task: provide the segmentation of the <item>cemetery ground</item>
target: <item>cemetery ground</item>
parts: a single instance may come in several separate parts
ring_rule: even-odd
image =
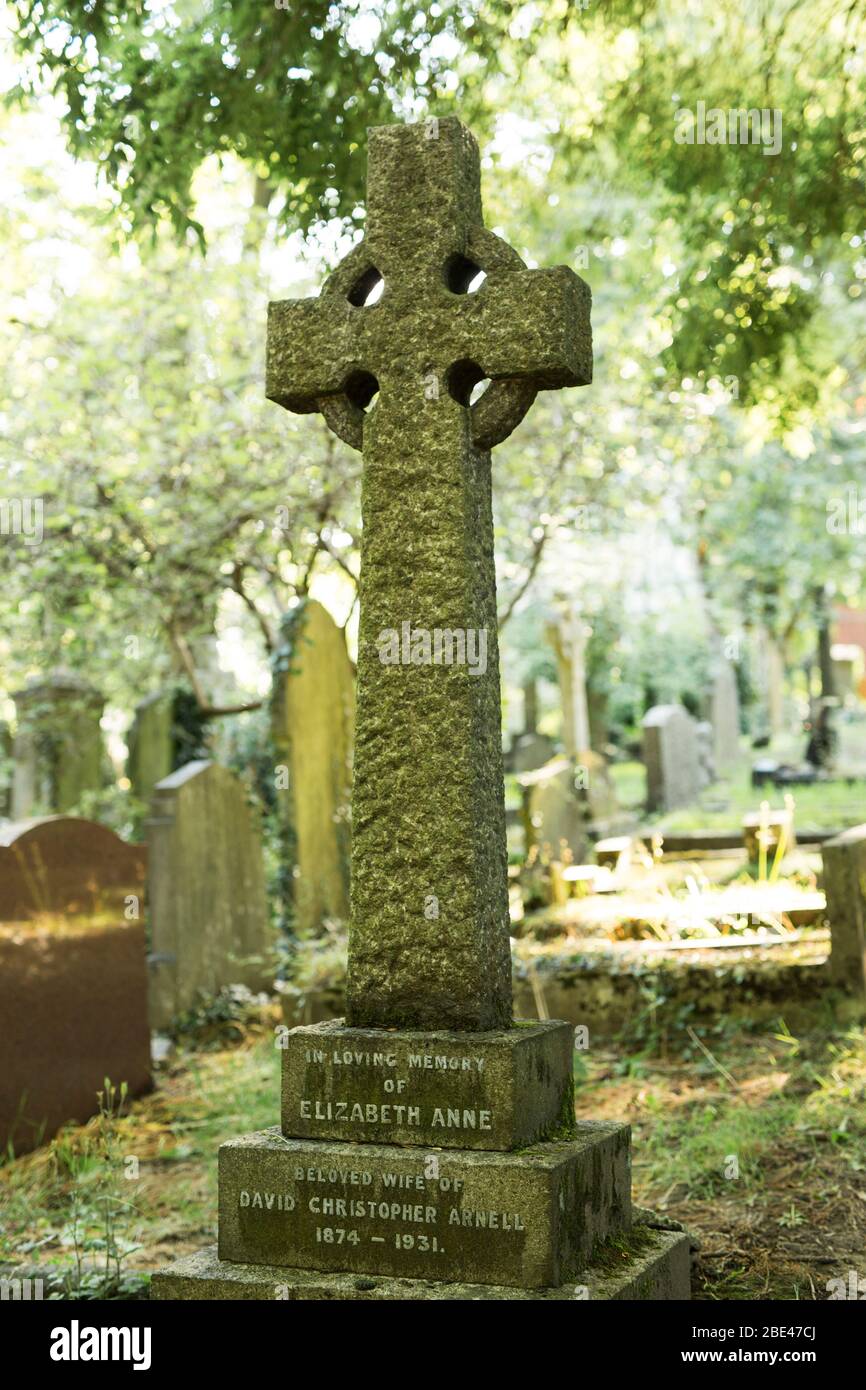
[[[662,832],[683,833],[699,830],[736,830],[745,814],[756,809],[762,795],[772,802],[781,800],[781,794],[769,787],[761,794],[751,785],[749,764],[741,763],[730,779],[706,789],[699,800],[691,806],[683,807],[656,818],[652,826]],[[862,819],[866,805],[866,786],[863,782],[838,778],[827,782],[794,787],[798,829],[806,831],[833,829],[857,823]],[[624,762],[612,766],[612,775],[623,807],[639,808],[642,804],[645,779],[643,764],[637,762]]]
[[[550,908],[513,927],[520,1015],[579,1018],[587,1007],[588,1047],[575,1053],[576,1118],[633,1125],[635,1202],[685,1226],[697,1242],[693,1295],[703,1299],[825,1299],[829,1281],[860,1267],[866,1234],[866,1042],[854,1026],[856,1005],[796,983],[827,952],[829,934],[811,907],[791,944],[762,953],[785,985],[756,1006],[755,982],[738,950],[648,951],[640,965],[629,965],[630,1004],[619,1017],[623,979],[588,969],[589,939],[574,922],[536,931],[533,920],[554,924]],[[132,1102],[107,1090],[99,1115],[85,1125],[68,1125],[49,1143],[0,1166],[0,1268],[41,1276],[58,1297],[138,1298],[146,1295],[148,1273],[211,1242],[215,1231],[217,1147],[233,1135],[272,1125],[280,1059],[274,1033],[289,1017],[284,1002],[230,988],[173,1027],[173,1047],[155,1071],[155,1091]],[[743,850],[640,864],[672,893],[689,897],[688,880],[718,892],[758,876]],[[333,993],[334,1013],[341,1012],[346,936],[335,931],[312,936],[301,950],[288,991]],[[727,797],[722,828],[732,832],[759,798],[743,766],[727,781],[708,788],[697,814]],[[800,795],[825,788],[797,788],[797,828],[817,820],[826,830],[860,819],[859,788],[842,780],[834,784],[833,817],[802,809]],[[785,857],[776,887],[813,896],[821,871],[821,851],[808,844]],[[610,935],[623,948],[639,946],[654,933],[636,929],[620,893],[606,899],[617,915]],[[556,973],[570,953],[581,999],[566,1015],[556,991]],[[650,825],[676,823],[674,812]],[[571,910],[585,908],[587,898],[569,902]]]
[[[822,869],[821,850],[809,838],[781,861],[776,889],[803,894],[804,919],[784,922],[793,939],[771,949],[667,950],[657,931],[640,926],[622,892],[568,901],[572,914],[594,901],[615,911],[606,945],[550,908],[511,919],[518,1015],[585,1020],[589,1035],[575,1054],[577,1120],[629,1122],[633,1129],[634,1202],[682,1226],[695,1238],[694,1297],[705,1300],[824,1300],[834,1280],[860,1272],[866,1239],[866,1049],[856,1000],[844,999],[818,978],[830,935],[812,902]],[[324,1016],[343,1012],[346,940],[343,930],[312,933],[296,956],[295,971],[277,999],[232,987],[170,1025],[174,1045],[155,1069],[153,1092],[130,1102],[107,1088],[99,1114],[86,1125],[70,1125],[33,1153],[8,1156],[0,1171],[0,1272],[40,1278],[54,1298],[146,1298],[149,1273],[212,1242],[216,1231],[216,1150],[227,1138],[273,1125],[281,1056],[274,1034],[283,1024],[310,1020],[292,1016],[289,999],[314,995],[333,1004]],[[753,886],[760,873],[740,850],[634,862],[634,874],[654,877],[670,897],[687,900],[695,884],[708,893]],[[777,806],[780,794],[752,789],[743,766],[701,795],[698,828],[706,829],[706,805],[727,802],[718,827],[733,833],[763,795]],[[861,819],[860,787],[840,779],[816,809],[802,809],[803,796],[825,788],[797,788],[797,828],[835,829]],[[644,955],[624,968],[592,962],[610,949]],[[676,825],[677,812],[641,822],[646,844],[654,827]],[[565,968],[567,989],[556,993]],[[195,787],[204,770],[184,783]]]
[[[771,786],[760,792],[751,783],[752,762],[766,753],[780,763],[800,764],[802,760],[804,737],[800,730],[792,727],[774,739],[766,750],[749,749],[747,757],[741,748],[740,758],[726,776],[710,785],[690,804],[653,818],[652,827],[660,832],[683,833],[698,830],[737,830],[745,814],[756,810],[762,796],[768,797],[772,804],[781,800],[781,793]],[[796,825],[802,831],[841,829],[860,822],[866,811],[866,723],[859,716],[842,724],[836,776],[810,785],[805,784],[792,787],[796,803]],[[641,760],[624,760],[611,763],[610,771],[621,807],[641,813],[646,800],[646,771]]]
[[[615,941],[651,941],[656,950],[675,937],[708,938],[770,928],[771,946],[783,936],[814,946],[828,937],[820,892],[823,870],[820,842],[863,820],[865,783],[860,776],[840,776],[812,785],[754,787],[751,778],[752,758],[743,755],[727,775],[708,785],[690,804],[662,813],[645,813],[646,781],[643,763],[615,762],[610,768],[623,814],[631,819],[629,861],[616,864],[611,856],[621,840],[604,841],[610,867],[600,873],[592,868],[593,852],[586,867],[567,867],[573,857],[567,848],[558,856],[549,845],[538,846],[535,876],[523,869],[522,829],[515,823],[511,842],[513,934],[548,943],[552,951],[558,944],[587,945],[592,938]],[[743,824],[747,817],[760,818],[762,803],[771,817],[790,806],[796,843],[778,857],[772,844],[762,864],[745,851]],[[507,793],[514,823],[520,815],[518,779],[510,777]],[[686,921],[689,906],[694,909],[692,922]]]
[[[576,1054],[577,1118],[628,1119],[634,1127],[634,1200],[684,1224],[698,1243],[692,1297],[709,1300],[824,1300],[828,1281],[860,1268],[866,1237],[866,1043],[861,1030],[847,1030],[818,1009],[806,1026],[790,1029],[783,1016],[757,1027],[724,1019],[695,1031],[683,1017],[661,1032],[649,1021],[627,1043],[604,1041]],[[158,1072],[154,1093],[81,1126],[69,1126],[49,1145],[0,1168],[3,1215],[0,1264],[41,1276],[53,1297],[143,1297],[147,1272],[211,1242],[215,1234],[217,1145],[233,1135],[270,1125],[278,1092],[279,1052],[274,1040],[279,1014],[274,1006],[235,1005],[203,1015]]]

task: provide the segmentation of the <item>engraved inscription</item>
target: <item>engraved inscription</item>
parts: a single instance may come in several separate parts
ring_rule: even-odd
[[[572,1030],[564,1023],[517,1024],[513,1029],[478,1035],[441,1032],[426,1035],[396,1030],[346,1028],[336,1021],[291,1030],[282,1057],[282,1133],[287,1137],[501,1152],[516,1149],[560,1131],[570,1110],[572,1083]]]
[[[463,1176],[442,1175],[432,1178],[418,1172],[294,1164],[290,1172],[294,1187],[279,1190],[239,1187],[235,1197],[242,1232],[257,1243],[278,1243],[284,1233],[301,1242],[293,1258],[318,1258],[309,1245],[319,1248],[319,1258],[326,1258],[321,1246],[353,1247],[364,1261],[363,1248],[389,1247],[397,1269],[404,1255],[440,1257],[458,1252],[449,1243],[449,1234],[483,1231],[520,1239],[527,1231],[527,1219],[520,1210],[501,1210],[479,1205],[468,1196]],[[261,1219],[271,1217],[277,1224],[262,1228]]]
[[[616,1125],[587,1125],[572,1139],[537,1144],[514,1154],[464,1149],[455,1152],[440,1144],[432,1154],[418,1147],[287,1138],[277,1130],[263,1131],[220,1146],[220,1258],[232,1262],[530,1287],[555,1286],[574,1275],[599,1241],[629,1225],[628,1133]]]
[[[308,1063],[324,1064],[331,1063],[336,1066],[350,1066],[383,1068],[396,1068],[400,1062],[395,1052],[363,1052],[345,1049],[330,1050],[306,1048],[305,1059]],[[410,1069],[449,1071],[483,1071],[486,1060],[480,1056],[464,1056],[410,1052],[407,1057]]]
[[[495,1121],[491,1107],[469,1103],[473,1097],[467,1094],[463,1103],[435,1104],[442,1092],[431,1098],[414,1097],[419,1078],[432,1075],[466,1077],[471,1090],[486,1068],[484,1056],[415,1051],[405,1052],[306,1047],[303,1054],[305,1065],[303,1093],[296,1101],[298,1118],[312,1124],[345,1124],[386,1130],[396,1128],[434,1134],[438,1131],[491,1132]],[[354,1099],[352,1078],[359,1073],[378,1075],[384,1099],[374,1101]],[[385,1098],[407,1094],[405,1100]]]
[[[322,1121],[349,1121],[353,1123],[384,1125],[394,1124],[411,1127],[490,1130],[492,1126],[491,1111],[483,1110],[434,1107],[422,1120],[421,1107],[395,1103],[368,1103],[364,1105],[342,1101],[319,1101],[301,1100],[299,1107],[301,1118]]]

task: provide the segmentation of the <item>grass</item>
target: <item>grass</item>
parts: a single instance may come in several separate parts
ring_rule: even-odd
[[[738,766],[729,780],[718,782],[707,788],[695,803],[662,816],[642,816],[645,793],[645,772],[642,763],[632,762],[611,765],[611,772],[621,806],[640,815],[645,828],[665,833],[686,833],[698,830],[739,831],[745,813],[758,810],[762,799],[767,799],[773,809],[783,807],[783,792],[774,788],[758,790],[750,787],[751,761]],[[813,785],[790,788],[795,800],[795,823],[798,830],[841,830],[866,820],[866,782],[848,784],[843,779]]]
[[[624,1054],[622,1045],[597,1047],[578,1055],[577,1113],[581,1119],[624,1119],[633,1125],[635,1201],[679,1219],[699,1235],[694,1296],[711,1299],[769,1298],[776,1300],[827,1298],[826,1281],[866,1271],[866,1039],[862,1030],[827,1030],[815,1018],[814,1028],[794,1035],[783,1024],[755,1033],[724,1023],[699,1032],[710,1056],[684,1037],[673,1047],[649,1032]],[[158,1089],[113,1119],[108,1148],[99,1140],[104,1119],[68,1129],[53,1144],[0,1168],[0,1264],[96,1271],[104,1261],[104,1195],[112,1194],[114,1231],[127,1279],[214,1241],[216,1233],[216,1153],[222,1140],[279,1122],[279,1051],[274,1044],[275,1010],[246,1026],[240,1041],[205,1051],[181,1051],[160,1077]]]
[[[646,799],[646,774],[644,764],[638,761],[611,763],[609,769],[619,805],[625,810],[641,813]]]
[[[88,1288],[102,1260],[104,1225],[100,1204],[104,1193],[117,1187],[118,1167],[123,1207],[114,1212],[127,1278],[136,1271],[149,1270],[216,1238],[216,1165],[218,1144],[229,1138],[279,1122],[279,1056],[273,1030],[280,1017],[272,1010],[254,1027],[248,1027],[239,1045],[180,1053],[159,1075],[158,1088],[115,1119],[112,1140],[115,1164],[98,1141],[99,1116],[84,1126],[68,1126],[52,1144],[0,1167],[0,1265],[35,1264],[67,1270],[80,1265]]]
[[[712,1060],[695,1045],[659,1054],[657,1039],[649,1039],[644,1051],[633,1051],[624,1066],[614,1048],[583,1055],[577,1106],[581,1118],[628,1118],[633,1126],[635,1201],[673,1216],[697,1234],[700,1246],[693,1289],[695,1298],[796,1300],[828,1298],[828,1280],[866,1273],[866,1039],[862,1030],[792,1034],[781,1020],[774,1031],[749,1033],[724,1024],[700,1036]]]

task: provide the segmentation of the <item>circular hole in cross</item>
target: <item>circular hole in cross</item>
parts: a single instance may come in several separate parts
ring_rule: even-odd
[[[483,395],[490,383],[479,364],[469,358],[453,363],[447,374],[447,384],[450,396],[460,404],[466,407],[473,405]]]
[[[379,271],[374,267],[370,267],[355,281],[348,295],[349,302],[356,307],[368,307],[378,302],[381,298],[384,291],[384,279]]]
[[[364,411],[369,410],[374,403],[379,391],[379,384],[377,378],[372,373],[360,370],[351,373],[344,384],[344,392],[349,401],[354,405]]]
[[[475,262],[460,254],[455,254],[446,262],[445,273],[445,278],[448,289],[457,294],[475,293],[480,289],[486,278],[486,273]]]

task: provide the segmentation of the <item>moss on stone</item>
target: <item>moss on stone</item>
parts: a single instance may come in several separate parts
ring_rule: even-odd
[[[573,1076],[570,1076],[564,1089],[560,1113],[556,1120],[542,1136],[545,1141],[552,1142],[568,1140],[574,1136],[576,1128],[575,1109],[575,1098]]]
[[[589,1264],[592,1269],[603,1275],[611,1274],[642,1254],[653,1244],[656,1237],[650,1228],[640,1225],[634,1225],[628,1230],[619,1232],[599,1242],[594,1246]]]
[[[331,428],[363,452],[358,699],[354,772],[350,955],[346,1015],[351,1025],[482,1031],[510,1026],[512,1007],[497,626],[489,447],[513,430],[538,390],[586,383],[592,374],[588,287],[568,269],[526,270],[517,254],[482,226],[479,147],[460,121],[452,118],[370,131],[366,234],[328,281],[320,298],[269,306],[267,395],[292,411],[322,411]],[[411,650],[411,631],[485,643],[484,664],[463,659],[436,662]],[[469,295],[455,265],[487,272],[482,289]],[[485,376],[493,383],[476,417],[467,390]],[[381,644],[388,633],[401,635],[400,658],[384,661]],[[366,305],[364,291],[378,276],[385,282],[379,303]]]
[[[283,879],[291,900],[292,928],[302,939],[320,930],[324,921],[347,921],[349,913],[350,804],[353,732],[355,707],[354,677],[344,635],[325,608],[314,600],[305,599],[282,620],[279,645],[272,662],[271,726],[277,765],[286,767],[289,776],[277,783],[276,802],[280,830]]]

